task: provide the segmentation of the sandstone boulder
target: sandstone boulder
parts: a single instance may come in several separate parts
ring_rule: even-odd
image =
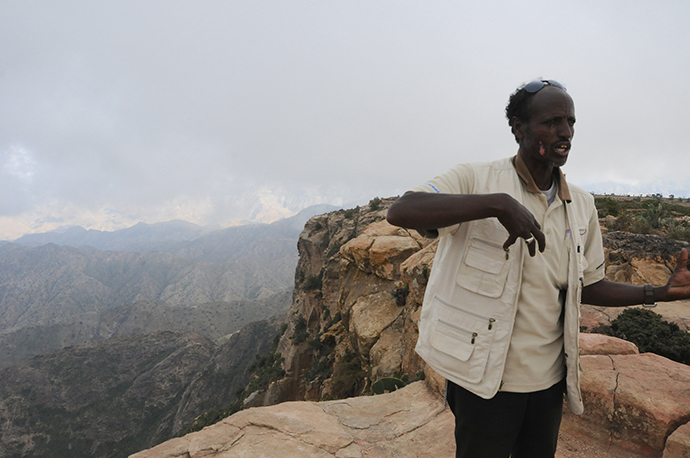
[[[374,344],[378,341],[382,331],[392,324],[402,312],[402,308],[398,306],[389,292],[385,291],[368,296],[364,296],[358,299],[352,308],[350,323],[350,333],[356,338],[360,354],[368,358],[370,350]]]
[[[634,343],[621,339],[615,337],[607,336],[600,334],[593,334],[581,333],[579,342],[581,355],[622,355],[639,354],[639,349]]]
[[[343,245],[340,250],[341,255],[356,264],[359,269],[366,273],[372,273],[384,279],[391,280],[398,279],[400,275],[399,264],[421,248],[419,237],[414,237],[411,232],[391,225],[384,220],[370,225],[357,237]]]
[[[130,458],[217,457],[255,458],[260,457],[301,458],[311,457],[370,458],[409,457],[450,458],[454,453],[452,413],[443,407],[442,399],[422,382],[417,382],[393,393],[317,403],[313,402],[289,402],[272,406],[245,410],[203,430],[159,445],[151,449],[134,454]]]
[[[667,440],[663,456],[663,458],[690,458],[690,424],[685,424],[672,433]]]
[[[578,431],[601,443],[607,443],[620,448],[646,452],[651,456],[659,456],[664,449],[666,439],[671,433],[690,419],[690,367],[651,353],[638,355],[591,355],[582,357],[582,390],[586,413],[578,417],[568,413],[564,418],[564,427]]]

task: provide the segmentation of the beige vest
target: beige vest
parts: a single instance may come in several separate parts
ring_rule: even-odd
[[[505,252],[502,247],[509,234],[495,217],[463,223],[454,234],[447,234],[441,238],[426,291],[419,326],[419,336],[416,351],[430,367],[449,380],[486,399],[492,398],[499,390],[511,337],[520,292],[523,258],[529,255],[521,238]],[[566,297],[564,324],[564,348],[566,359],[568,400],[572,411],[579,415],[584,411],[579,384],[579,307],[584,271],[586,264],[579,228],[588,225],[593,203],[591,196],[580,190],[572,193],[572,203],[564,202],[570,231],[568,251],[568,289]],[[475,174],[474,193],[479,194],[505,192],[520,201],[522,184],[509,158],[490,163],[472,164]]]

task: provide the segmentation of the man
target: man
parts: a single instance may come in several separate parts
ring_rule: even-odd
[[[420,334],[416,350],[428,365],[446,378],[448,402],[456,418],[457,458],[531,458],[554,457],[565,391],[572,411],[577,414],[584,412],[579,383],[579,302],[605,306],[647,305],[690,297],[690,276],[687,250],[681,250],[676,268],[665,287],[637,286],[605,281],[603,249],[595,205],[590,193],[567,183],[560,169],[567,161],[574,132],[575,116],[573,102],[563,85],[549,79],[527,83],[512,94],[505,111],[519,148],[516,157],[488,163],[462,164],[403,195],[389,209],[387,219],[393,225],[415,229],[426,235],[441,237],[426,292],[419,327]]]

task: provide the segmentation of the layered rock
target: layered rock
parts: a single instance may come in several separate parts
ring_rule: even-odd
[[[280,401],[332,399],[361,394],[370,390],[371,384],[380,378],[394,376],[415,379],[422,371],[421,361],[414,352],[422,294],[430,268],[422,266],[433,259],[433,249],[425,259],[418,254],[431,244],[415,232],[391,226],[384,221],[386,209],[392,198],[362,208],[335,212],[313,218],[307,223],[298,243],[300,255],[296,275],[296,286],[288,319],[288,329],[281,340],[278,349],[285,358],[287,377],[272,387],[273,398]],[[306,322],[308,336],[300,343],[294,338],[299,321]],[[420,262],[401,270],[401,264],[415,255]],[[316,347],[329,349],[327,353],[315,351]]]
[[[394,393],[371,397],[364,397],[322,402],[288,402],[274,406],[245,410],[199,432],[169,441],[154,448],[134,455],[130,458],[197,457],[227,457],[248,458],[261,457],[334,457],[343,458],[374,457],[451,457],[455,451],[452,439],[453,421],[451,412],[444,408],[442,400],[423,383],[414,383]]]
[[[135,454],[130,458],[225,457],[380,457],[450,457],[454,455],[453,418],[448,408],[444,408],[442,396],[425,382],[416,382],[392,393],[376,396],[365,396],[338,401],[312,402],[288,402],[272,406],[245,410],[199,432],[169,441],[151,449]],[[583,335],[583,351],[596,356],[583,356],[583,390],[587,413],[579,418],[566,412],[560,437],[557,458],[632,458],[655,457],[674,458],[687,457],[689,433],[687,425],[679,427],[669,438],[664,451],[664,429],[687,414],[690,397],[681,387],[690,379],[686,367],[652,354],[639,355],[634,348],[619,339],[605,336]],[[646,394],[656,389],[667,391],[662,395],[649,398]],[[604,355],[607,348],[613,353]],[[613,368],[616,363],[622,368]]]
[[[292,308],[288,316],[288,329],[277,348],[285,358],[286,378],[273,384],[263,396],[267,403],[298,400],[317,401],[371,393],[372,384],[384,378],[413,379],[425,370],[428,385],[438,392],[444,385],[423,363],[414,352],[422,300],[437,244],[421,237],[415,232],[390,226],[383,220],[389,199],[358,209],[331,213],[313,218],[307,223],[298,243],[300,258],[296,274]],[[681,388],[690,382],[688,368],[656,355],[641,354],[633,344],[607,337],[583,335],[583,397],[587,414],[581,417],[566,416],[563,433],[575,439],[563,444],[560,457],[593,456],[614,457],[661,456],[668,436],[676,449],[683,444],[683,425],[690,420],[690,401]],[[665,282],[675,263],[675,256],[683,245],[653,236],[632,236],[609,232],[605,237],[608,278],[637,284]],[[426,456],[420,447],[411,455],[377,454],[364,447],[355,451],[339,443],[329,449],[319,446],[321,456]],[[355,415],[365,417],[381,408],[380,398],[390,402],[406,390],[381,397],[365,397],[355,400],[360,409]],[[589,327],[609,323],[612,318],[602,309],[584,306],[582,326]],[[286,408],[275,406],[252,418],[252,409],[240,417],[248,425],[264,424],[267,411],[280,418]],[[249,426],[239,427],[238,418],[224,421],[235,428],[226,433],[240,441],[249,434],[265,434]],[[442,437],[452,437],[452,427],[447,424],[433,426],[435,419],[427,426],[432,430],[445,428]],[[293,431],[279,436],[290,442],[297,433]],[[145,456],[185,456],[181,450],[193,450],[185,445],[179,450],[182,455],[140,455]],[[656,404],[658,386],[667,391]],[[230,450],[228,440],[218,450]],[[289,404],[289,409],[298,409],[303,404]],[[201,436],[195,436],[194,443],[202,443]],[[592,444],[596,444],[596,454],[591,453]],[[336,423],[323,419],[323,425]],[[214,437],[219,429],[209,433]]]

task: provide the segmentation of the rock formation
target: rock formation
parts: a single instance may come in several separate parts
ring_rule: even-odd
[[[228,338],[225,343],[218,345],[199,334],[164,331],[156,333],[130,335],[66,348],[54,353],[35,357],[27,362],[0,370],[0,457],[21,457],[120,458],[181,434],[196,417],[213,407],[233,400],[236,392],[244,387],[249,379],[249,368],[257,354],[268,352],[282,320],[277,317],[269,321],[252,323]]]
[[[296,272],[292,306],[287,319],[288,327],[277,348],[285,358],[286,377],[272,384],[260,397],[266,406],[286,401],[328,401],[321,404],[287,404],[244,411],[198,433],[138,454],[136,458],[172,456],[250,456],[239,453],[270,428],[273,447],[313,447],[314,455],[284,454],[278,456],[451,456],[445,449],[422,445],[414,449],[416,439],[409,435],[410,452],[387,454],[384,449],[403,436],[385,436],[382,429],[354,432],[347,423],[361,421],[361,429],[382,423],[367,423],[366,418],[401,397],[409,402],[426,389],[417,383],[389,395],[334,401],[327,400],[370,394],[378,380],[397,380],[403,385],[424,375],[432,392],[440,390],[442,384],[414,353],[422,299],[437,244],[413,232],[391,226],[384,221],[387,200],[374,200],[366,207],[316,216],[307,223],[298,243],[300,258]],[[668,458],[688,453],[686,424],[690,419],[690,368],[653,354],[640,354],[634,346],[608,337],[583,335],[583,394],[587,413],[580,417],[566,415],[563,433],[574,440],[563,444],[560,457],[593,456],[617,457],[661,456],[669,436]],[[633,283],[664,283],[672,268],[680,245],[659,237],[606,233],[607,277]],[[444,438],[452,436],[452,427],[441,413],[418,427]],[[593,327],[610,319],[600,309],[584,307],[583,327]],[[346,421],[333,413],[333,406],[360,406]],[[321,425],[333,432],[334,442],[325,444],[315,438]],[[378,433],[383,449],[368,448],[370,439]],[[321,420],[305,421],[306,412],[316,412]],[[598,455],[583,450],[595,443]],[[437,407],[441,401],[438,396],[428,401]],[[396,414],[401,429],[407,420]],[[290,412],[304,412],[292,418]]]

